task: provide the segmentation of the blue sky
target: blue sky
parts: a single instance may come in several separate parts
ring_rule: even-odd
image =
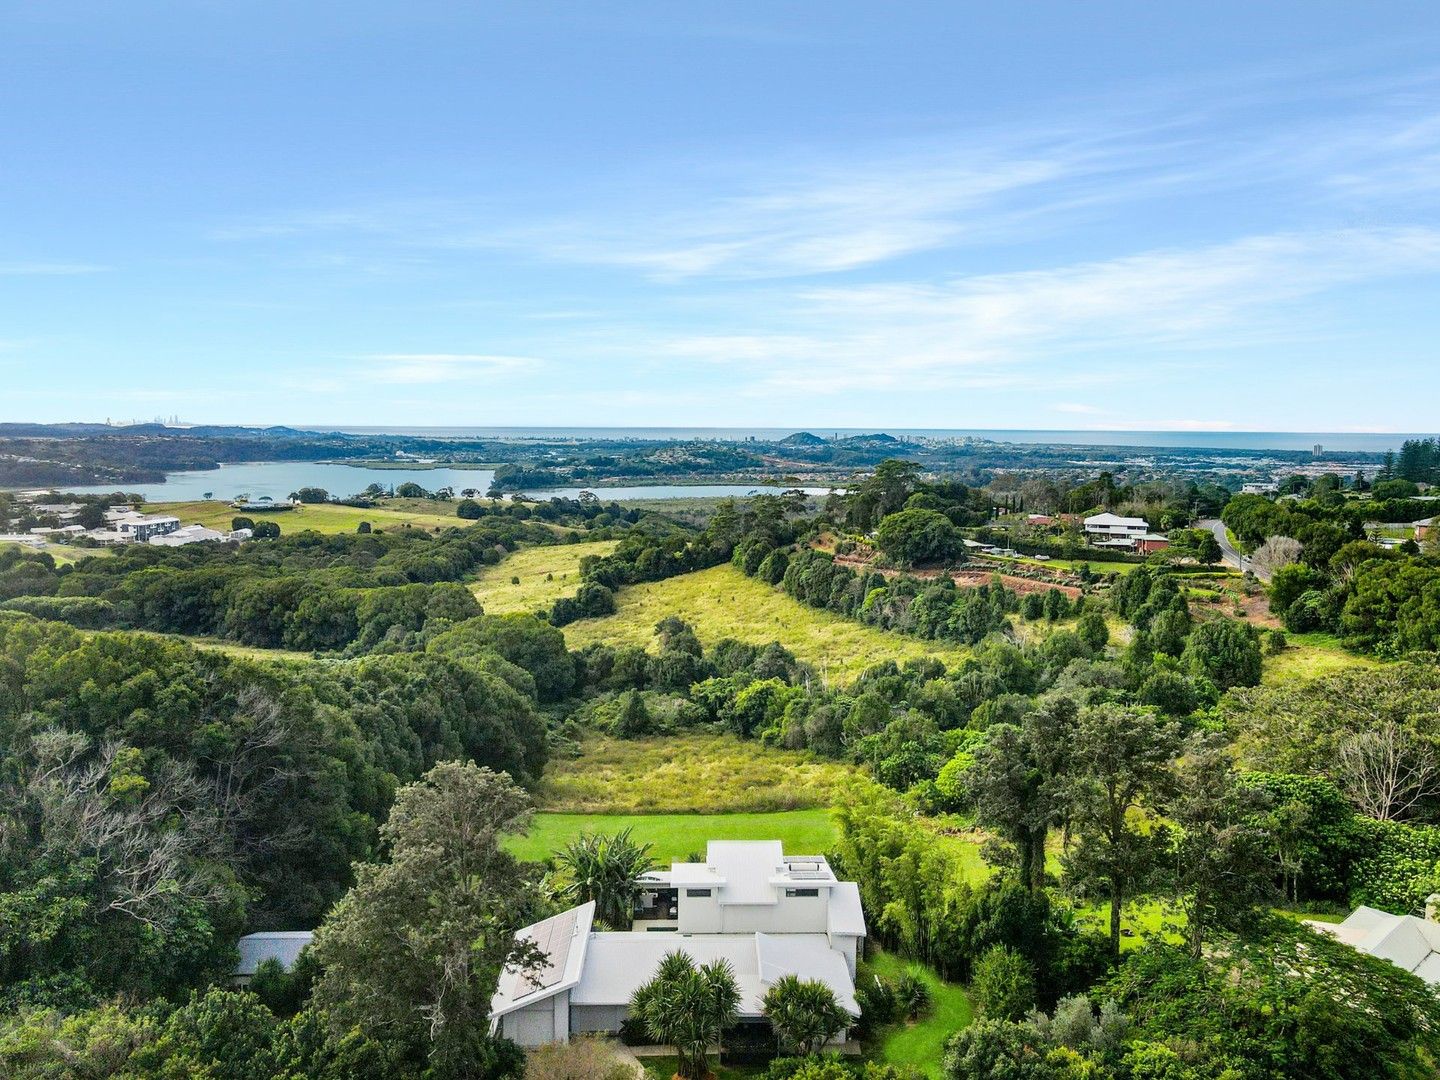
[[[553,424],[1420,431],[1436,429],[1440,360],[1440,4],[1428,3],[712,3],[148,2],[0,1],[0,420],[180,417],[195,422],[435,425]]]

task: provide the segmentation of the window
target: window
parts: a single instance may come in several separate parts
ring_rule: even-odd
[[[790,888],[785,891],[786,897],[818,897],[819,893],[818,888]]]
[[[712,890],[709,888],[690,888],[686,890],[686,897],[702,897],[707,898],[712,896]]]

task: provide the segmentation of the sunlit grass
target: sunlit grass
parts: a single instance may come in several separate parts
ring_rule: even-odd
[[[919,976],[931,990],[931,1010],[915,1023],[892,1023],[874,1034],[868,1056],[873,1060],[897,1066],[911,1066],[927,1076],[939,1078],[944,1075],[941,1064],[945,1045],[951,1036],[971,1023],[974,1015],[967,996],[960,985],[943,980],[931,969],[872,946],[859,974],[861,979],[874,975],[893,981],[908,971]]]
[[[537,546],[516,551],[497,564],[483,568],[471,588],[487,613],[498,614],[547,610],[561,597],[574,595],[581,583],[579,565],[583,556],[606,556],[615,549],[619,541],[595,541],[586,543]],[[511,581],[518,576],[519,584]]]
[[[743,741],[733,735],[693,733],[639,740],[596,738],[585,741],[579,758],[551,760],[539,793],[540,805],[548,809],[592,813],[644,813],[766,811],[829,807],[838,786],[856,771],[850,766],[803,753],[770,748],[754,741]]]
[[[1377,667],[1380,662],[1371,657],[1347,650],[1336,636],[1327,633],[1287,634],[1287,647],[1274,655],[1267,654],[1264,658],[1262,684],[1272,686],[1320,677],[1359,667]]]
[[[824,854],[833,848],[838,834],[827,809],[810,809],[770,813],[698,814],[601,814],[537,813],[527,835],[507,838],[506,847],[519,858],[541,862],[584,832],[613,834],[629,826],[635,841],[652,844],[651,857],[662,866],[704,851],[707,840],[780,840],[788,854]]]
[[[809,607],[727,564],[661,581],[624,588],[617,594],[618,610],[614,616],[580,621],[565,628],[566,642],[575,650],[597,641],[613,645],[653,646],[654,626],[667,615],[676,615],[692,624],[706,646],[728,637],[759,644],[777,641],[828,678],[844,684],[870,665],[890,658],[900,662],[913,657],[936,656],[949,666],[958,663],[970,650],[960,645],[932,642],[883,631],[833,613]]]
[[[303,504],[284,511],[241,511],[220,500],[170,503],[147,503],[142,508],[144,513],[167,514],[180,518],[182,525],[197,523],[219,530],[229,530],[234,517],[247,517],[254,521],[272,521],[280,527],[283,536],[308,530],[327,534],[354,533],[361,522],[369,522],[376,531],[397,530],[403,528],[442,529],[470,524],[455,516],[455,503],[420,503],[421,509],[415,509],[416,502],[407,502],[404,509],[384,507],[360,508],[333,504]]]

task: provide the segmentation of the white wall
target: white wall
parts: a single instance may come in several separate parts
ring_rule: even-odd
[[[522,1046],[537,1046],[559,1041],[568,1041],[570,1026],[569,992],[565,991],[515,1011],[501,1018],[501,1033]]]

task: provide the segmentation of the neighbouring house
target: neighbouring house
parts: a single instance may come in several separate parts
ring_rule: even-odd
[[[33,504],[31,508],[35,513],[53,516],[63,521],[72,520],[83,508],[83,504],[70,503],[62,504]]]
[[[1414,529],[1414,538],[1418,544],[1427,540],[1430,536],[1435,527],[1436,517],[1432,517],[1419,520],[1413,523]]]
[[[1133,541],[1150,532],[1150,526],[1144,518],[1126,517],[1107,512],[1086,517],[1083,522],[1083,529],[1089,539],[1098,545],[1100,541],[1121,539]]]
[[[567,1041],[573,1033],[620,1031],[635,991],[649,981],[666,954],[682,950],[698,964],[723,959],[730,964],[740,991],[740,1023],[763,1024],[762,1001],[767,989],[786,974],[824,982],[851,1016],[859,1017],[854,984],[857,959],[866,928],[857,885],[837,880],[823,856],[785,856],[780,841],[710,841],[704,863],[674,863],[669,870],[645,874],[628,931],[594,931],[595,904],[590,902],[523,929],[516,936],[533,943],[546,958],[538,970],[505,970],[491,1004],[491,1029],[525,1046]]]
[[[1026,520],[1028,525],[1034,526],[1045,527],[1051,526],[1055,524],[1055,518],[1049,515],[1041,514],[1029,514]]]
[[[0,543],[10,543],[39,548],[43,546],[45,542],[44,537],[30,534],[0,534]]]
[[[268,931],[249,934],[240,938],[237,944],[240,959],[231,976],[233,985],[244,987],[249,984],[259,966],[267,960],[273,959],[278,961],[285,971],[291,970],[303,949],[310,944],[314,933],[310,931]]]
[[[1136,550],[1143,555],[1163,550],[1169,547],[1169,538],[1162,534],[1146,533],[1135,538]]]
[[[1272,482],[1253,482],[1243,484],[1241,488],[1241,494],[1272,496],[1278,494],[1278,485]]]
[[[129,509],[122,511],[107,511],[106,516],[111,525],[110,529],[96,531],[115,532],[128,537],[129,541],[141,543],[148,542],[152,536],[167,534],[180,529],[180,522],[177,517],[166,515],[145,515]]]
[[[192,524],[168,532],[150,536],[147,542],[152,545],[177,547],[199,542],[216,542],[228,540],[227,534],[198,524]]]
[[[1431,985],[1440,985],[1440,922],[1436,921],[1440,894],[1433,894],[1427,899],[1425,919],[1409,915],[1396,915],[1366,906],[1357,907],[1343,922],[1337,924],[1308,920],[1305,925],[1331,936],[1367,954],[1388,960],[1423,979]]]

